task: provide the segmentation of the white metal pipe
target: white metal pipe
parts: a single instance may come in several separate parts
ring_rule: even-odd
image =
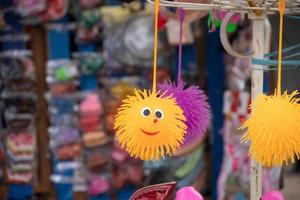
[[[252,34],[252,43],[253,57],[262,59],[264,55],[265,51],[264,32],[265,34],[264,28],[265,30],[265,16],[255,16],[253,17]],[[251,160],[250,177],[250,200],[260,200],[260,199],[262,195],[262,166],[255,161],[256,160]],[[253,64],[252,68],[251,87],[251,103],[259,94],[263,93],[263,73],[262,66],[258,66]]]

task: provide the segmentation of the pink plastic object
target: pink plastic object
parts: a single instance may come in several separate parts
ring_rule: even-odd
[[[94,176],[90,178],[90,185],[88,189],[88,193],[91,195],[97,195],[107,192],[109,189],[109,185],[107,181],[103,178],[99,176]]]
[[[100,102],[97,96],[97,94],[90,94],[81,102],[80,107],[80,112],[83,113],[99,113],[99,115],[102,111],[102,107]]]
[[[204,200],[204,199],[201,194],[197,192],[194,188],[195,187],[189,186],[188,187],[184,187],[176,192],[176,195],[175,200]]]
[[[263,195],[262,200],[284,200],[284,197],[282,193],[278,191],[273,191],[269,192]]]

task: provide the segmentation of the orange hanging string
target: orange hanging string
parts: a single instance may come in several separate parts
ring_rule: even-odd
[[[158,20],[159,4],[159,0],[155,0],[154,6],[155,8],[154,13],[155,17],[154,30],[154,48],[153,52],[154,56],[153,65],[153,84],[152,91],[155,95],[156,94],[156,90],[157,80],[156,81],[157,75],[157,57],[158,39]]]
[[[281,80],[282,62],[282,47],[283,23],[283,17],[285,10],[285,0],[279,0],[278,5],[279,12],[280,16],[280,20],[279,37],[279,42],[278,59],[278,73],[277,90],[277,96],[280,96],[281,94]]]

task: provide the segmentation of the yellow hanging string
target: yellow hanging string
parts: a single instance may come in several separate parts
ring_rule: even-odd
[[[285,10],[285,0],[279,0],[278,5],[279,12],[280,16],[280,22],[279,35],[279,39],[278,62],[278,73],[277,90],[277,96],[280,96],[281,94],[281,80],[282,62],[282,46],[283,22],[283,17]]]
[[[156,88],[157,82],[156,84],[157,72],[157,57],[158,39],[158,20],[159,4],[159,0],[155,0],[154,7],[155,5],[154,13],[155,17],[154,30],[154,48],[153,52],[154,56],[153,65],[153,84],[152,91],[155,95],[156,93]]]

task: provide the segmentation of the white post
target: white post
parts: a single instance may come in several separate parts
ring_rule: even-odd
[[[263,16],[253,16],[252,21],[253,19],[252,35],[253,39],[252,40],[252,48],[254,52],[253,57],[258,58],[263,58],[264,52],[265,52],[264,43],[265,45],[264,36],[264,29],[265,17]],[[262,195],[262,166],[255,161],[256,160],[251,160],[250,179],[251,177],[250,194],[250,200],[260,200],[260,199]],[[257,95],[263,92],[263,73],[262,66],[252,65],[252,69],[251,90],[251,101],[256,98]]]

